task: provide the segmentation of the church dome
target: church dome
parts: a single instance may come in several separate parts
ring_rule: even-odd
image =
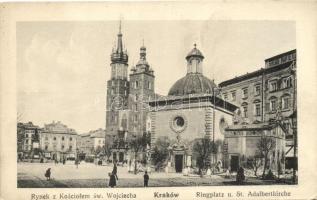
[[[191,94],[208,94],[212,93],[213,88],[217,87],[217,85],[211,80],[206,77],[200,73],[188,73],[186,76],[176,81],[169,91],[168,95],[177,96],[179,96]]]
[[[187,54],[186,58],[187,60],[192,57],[200,57],[202,60],[204,57],[202,53],[199,49],[196,48],[196,44],[195,44],[193,49]]]

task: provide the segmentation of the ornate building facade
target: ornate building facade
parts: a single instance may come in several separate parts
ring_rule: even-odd
[[[128,76],[128,56],[127,51],[123,49],[121,27],[120,27],[117,44],[111,55],[111,77],[107,83],[106,140],[113,140],[112,158],[120,162],[127,161],[132,159],[128,143],[129,139],[134,136],[146,133],[151,135],[150,152],[154,150],[156,142],[162,137],[169,138],[171,142],[169,146],[168,167],[170,171],[182,172],[183,168],[197,166],[197,156],[193,151],[193,145],[196,139],[208,138],[214,142],[219,141],[221,144],[216,154],[210,156],[211,162],[223,162],[230,166],[230,148],[225,140],[226,130],[228,136],[236,129],[235,125],[242,126],[255,124],[270,134],[274,128],[267,128],[266,124],[280,118],[283,122],[283,132],[287,135],[292,135],[291,131],[287,131],[288,118],[296,109],[296,89],[292,70],[296,65],[296,51],[294,50],[265,60],[266,68],[222,82],[219,86],[203,74],[203,63],[204,57],[201,51],[195,45],[185,58],[187,62],[187,72],[184,77],[176,81],[166,96],[155,94],[154,86],[155,82],[154,72],[146,60],[146,48],[143,44],[140,49],[140,58],[136,66],[131,66],[131,72]],[[283,150],[279,149],[280,153],[290,153]],[[233,154],[241,153],[241,149]],[[279,147],[284,142],[279,142]],[[247,126],[246,132],[250,131]]]
[[[34,142],[38,142],[39,138],[39,135],[41,131],[41,129],[39,126],[35,125],[31,122],[27,122],[29,123],[18,123],[17,126],[17,152],[19,157],[30,157],[32,153],[33,148],[39,148],[38,146],[34,146]]]
[[[45,124],[44,127],[41,132],[40,137],[40,148],[43,152],[45,158],[53,159],[58,161],[62,161],[64,159],[75,159],[77,152],[77,139],[78,135],[74,129],[69,128],[65,125],[63,124],[59,121],[57,122],[53,121],[53,122],[49,124]]]
[[[236,129],[242,131],[250,133],[250,130],[255,126],[261,129],[265,129],[270,123],[270,125],[278,123],[282,125],[283,131],[285,134],[284,141],[283,157],[285,154],[286,166],[293,165],[289,163],[294,161],[294,148],[298,147],[293,143],[296,139],[296,124],[292,123],[293,119],[292,118],[296,112],[297,108],[296,103],[296,50],[292,50],[287,52],[274,56],[265,60],[265,67],[250,73],[227,80],[219,84],[222,93],[222,97],[228,101],[236,105],[240,108],[240,121],[235,123],[237,127],[231,127],[231,131]],[[241,124],[244,124],[244,129],[240,128]],[[241,153],[239,157],[244,156]],[[242,146],[239,148],[246,148]]]

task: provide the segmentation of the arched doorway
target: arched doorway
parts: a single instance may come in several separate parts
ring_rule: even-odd
[[[183,169],[184,157],[184,155],[180,154],[176,155],[175,156],[175,169],[176,173],[181,173]]]

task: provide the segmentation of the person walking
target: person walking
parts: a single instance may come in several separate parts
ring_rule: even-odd
[[[143,177],[144,179],[144,187],[148,187],[149,176],[146,170],[145,173]]]
[[[47,180],[50,180],[51,172],[51,168],[48,168],[45,173],[45,176]]]
[[[116,179],[117,180],[118,180],[117,171],[117,165],[115,160],[114,163],[112,174],[114,174],[114,175]]]
[[[109,181],[109,185],[112,189],[113,188],[116,186],[116,178],[114,173],[112,172],[113,173],[108,173],[109,177],[110,177]]]
[[[237,172],[236,179],[236,181],[238,185],[242,185],[245,180],[244,169],[240,166]]]

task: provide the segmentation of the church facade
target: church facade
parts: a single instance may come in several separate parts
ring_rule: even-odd
[[[217,86],[214,82],[203,75],[203,61],[204,57],[200,50],[195,46],[186,57],[187,63],[187,74],[176,82],[169,91],[168,96],[160,99],[156,99],[149,102],[150,107],[149,118],[151,124],[149,129],[151,133],[151,149],[155,148],[156,142],[159,138],[168,138],[170,141],[168,163],[169,171],[181,172],[185,168],[197,166],[197,155],[193,150],[194,142],[200,139],[207,138],[216,143],[220,144],[215,155],[210,155],[210,163],[222,162],[223,158],[223,153],[224,127],[232,123],[234,112],[238,107],[225,101],[218,96]]]
[[[168,172],[181,172],[185,169],[198,167],[199,154],[194,147],[197,142],[207,138],[217,146],[213,153],[208,153],[208,157],[204,158],[208,166],[220,163],[222,167],[236,169],[245,153],[247,145],[250,151],[255,151],[257,147],[257,140],[254,140],[254,127],[245,127],[246,110],[243,106],[227,98],[229,90],[233,98],[236,98],[236,92],[231,89],[231,79],[218,85],[203,74],[204,54],[195,46],[185,57],[187,64],[184,68],[185,75],[175,82],[171,87],[167,95],[163,96],[155,93],[155,78],[154,71],[148,63],[146,57],[146,48],[143,44],[140,48],[140,58],[135,66],[130,67],[130,74],[128,70],[128,55],[127,50],[123,49],[121,26],[117,37],[117,44],[113,49],[111,55],[111,76],[107,83],[106,124],[106,140],[113,140],[111,160],[130,163],[136,159],[149,161],[153,163],[155,151],[160,141],[167,140],[168,145],[164,147],[168,154],[165,159],[163,165]],[[262,124],[258,123],[263,106],[256,99],[254,108],[257,133],[258,139],[270,132],[274,136],[280,126]],[[144,135],[150,136],[150,142],[144,152],[138,157],[128,144],[133,137]],[[284,134],[279,134],[278,144],[272,158],[276,155],[285,155],[285,130],[283,129]],[[262,90],[259,84],[255,84],[255,94],[260,96]],[[245,85],[241,91],[248,91]],[[276,164],[278,160],[270,159]],[[239,145],[238,150],[232,147]],[[242,130],[240,126],[246,129]]]
[[[157,140],[163,137],[167,137],[171,142],[169,147],[168,147],[170,154],[167,160],[171,171],[181,172],[183,168],[197,165],[195,157],[192,151],[193,143],[196,139],[209,138],[213,141],[223,141],[224,137],[224,126],[231,123],[234,112],[237,108],[234,104],[224,101],[217,92],[217,86],[214,82],[203,75],[203,61],[204,57],[201,51],[196,46],[186,55],[187,65],[183,69],[188,71],[185,76],[177,81],[171,88],[167,96],[155,94],[154,87],[155,81],[154,70],[151,68],[146,59],[146,48],[143,44],[140,49],[140,58],[136,65],[131,67],[131,71],[128,75],[128,57],[127,50],[123,49],[122,35],[120,26],[117,41],[117,45],[113,50],[111,56],[111,77],[107,84],[106,127],[106,135],[116,141],[112,150],[112,159],[121,162],[132,160],[131,151],[127,143],[130,137],[146,133],[151,135],[151,143],[149,152],[153,152]],[[222,159],[222,145],[217,154],[214,158],[214,162]]]

